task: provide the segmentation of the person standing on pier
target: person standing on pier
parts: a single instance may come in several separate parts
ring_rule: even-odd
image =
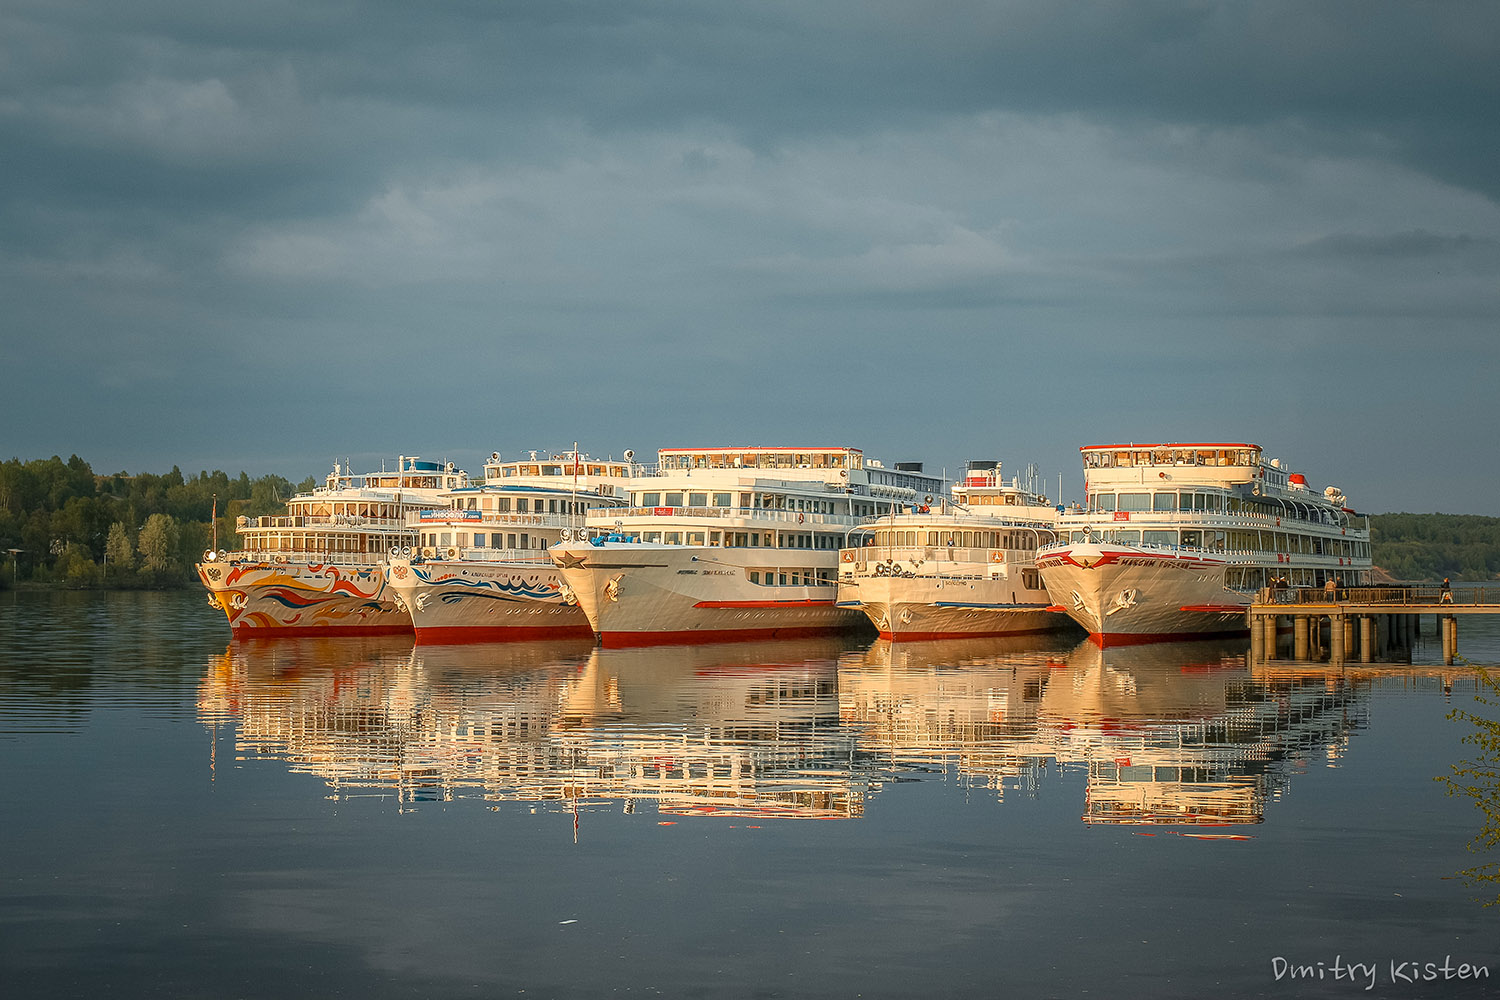
[[[1337,582],[1334,576],[1329,576],[1326,581],[1324,586],[1325,598],[1330,603],[1336,602],[1337,592]]]
[[[1440,589],[1440,603],[1448,604],[1452,604],[1452,593],[1449,578],[1444,577]]]

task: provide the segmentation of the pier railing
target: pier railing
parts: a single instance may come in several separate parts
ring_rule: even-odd
[[[1500,605],[1500,586],[1459,587],[1445,593],[1439,585],[1424,584],[1413,586],[1371,586],[1339,588],[1331,595],[1322,587],[1264,588],[1257,596],[1257,604],[1295,605],[1339,603],[1343,604],[1405,606],[1429,606],[1441,604],[1460,606]]]

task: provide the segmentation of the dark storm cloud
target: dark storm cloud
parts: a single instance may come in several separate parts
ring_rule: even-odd
[[[1246,436],[1246,421],[1317,459],[1327,449],[1314,428],[1331,384],[1409,406],[1469,407],[1470,374],[1500,362],[1493,336],[1500,276],[1495,62],[1500,9],[1491,4],[663,2],[90,3],[18,0],[0,14],[0,281],[0,363],[25,373],[3,403],[5,455],[76,451],[107,467],[307,461],[409,447],[508,448],[583,443],[595,449],[831,437],[919,458],[933,451],[1049,462],[1072,476],[1078,444],[1123,427],[1127,437]],[[1471,508],[1494,503],[1491,473],[1453,481]],[[980,416],[975,400],[1006,411],[1001,423]],[[1398,485],[1367,477],[1396,506]],[[1461,378],[1439,368],[1461,356]]]

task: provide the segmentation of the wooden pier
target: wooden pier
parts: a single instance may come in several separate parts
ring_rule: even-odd
[[[1293,660],[1321,659],[1325,653],[1331,665],[1374,662],[1379,651],[1394,647],[1410,647],[1423,632],[1423,617],[1431,616],[1441,643],[1443,665],[1452,665],[1458,654],[1458,619],[1465,616],[1500,614],[1500,587],[1468,588],[1449,592],[1437,587],[1380,587],[1341,588],[1330,594],[1320,588],[1282,588],[1262,591],[1246,613],[1252,641],[1252,657],[1261,662],[1277,659],[1277,636],[1290,624]]]

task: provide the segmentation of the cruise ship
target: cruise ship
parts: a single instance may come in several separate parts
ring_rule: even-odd
[[[865,619],[857,607],[840,607],[837,598],[839,553],[860,525],[943,490],[943,479],[924,473],[917,462],[888,468],[854,448],[749,447],[662,449],[655,472],[632,482],[629,508],[590,513],[587,525],[593,537],[558,544],[549,551],[567,586],[566,596],[577,602],[604,646],[620,646],[810,635],[858,627]]]
[[[1084,627],[1099,646],[1245,631],[1245,610],[1261,588],[1355,586],[1369,583],[1372,570],[1368,519],[1352,510],[1337,486],[1313,491],[1303,474],[1290,472],[1279,459],[1265,457],[1259,445],[1238,443],[1086,446],[1082,450],[1087,504],[1059,518],[1057,541],[1038,550],[1037,564],[1051,600]]]
[[[321,631],[346,634],[412,633],[411,618],[388,595],[381,563],[393,551],[417,542],[417,534],[408,525],[408,516],[447,505],[446,494],[468,483],[467,474],[448,463],[433,463],[402,455],[395,470],[356,474],[336,463],[322,486],[287,500],[285,516],[238,517],[235,528],[241,539],[238,551],[208,550],[195,568],[213,606],[223,610],[235,636],[303,635]]]
[[[1055,527],[1059,514],[1045,496],[1013,479],[1007,484],[996,461],[970,461],[962,481],[952,485],[952,502],[924,503],[915,511],[881,518],[840,553],[839,605],[863,610],[883,638],[895,641],[1007,635],[1073,627],[1068,617],[1053,608],[1034,561],[1037,549],[1056,540]]]
[[[576,450],[503,462],[498,453],[492,454],[482,484],[466,484],[443,495],[447,507],[414,511],[407,520],[418,540],[392,553],[385,566],[386,582],[395,602],[409,614],[418,644],[444,644],[593,636],[590,624],[578,605],[563,600],[559,573],[547,552],[557,542],[583,537],[586,511],[624,505],[629,481],[641,469],[629,460],[596,460]]]

